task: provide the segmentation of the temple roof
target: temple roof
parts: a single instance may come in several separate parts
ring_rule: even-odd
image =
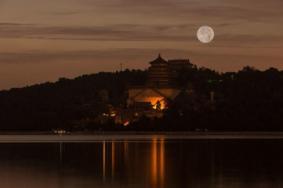
[[[168,60],[168,63],[171,64],[191,64],[190,59],[171,59],[173,60]]]
[[[162,58],[160,54],[159,55],[155,60],[154,60],[149,63],[152,64],[167,64],[168,62],[164,59]]]

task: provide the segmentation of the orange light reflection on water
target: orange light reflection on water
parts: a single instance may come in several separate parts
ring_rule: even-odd
[[[103,148],[102,155],[103,153],[102,159],[103,157],[103,179],[105,182],[106,178],[106,143],[107,142],[103,141]]]
[[[111,165],[112,169],[111,167],[111,173],[113,179],[115,175],[115,143],[113,140],[111,143]]]
[[[158,169],[157,162],[158,158],[157,147],[157,141],[155,138],[152,142],[151,160],[151,177],[152,185],[153,187],[157,187],[158,183]]]
[[[159,140],[155,139],[152,140],[151,153],[151,180],[152,186],[153,188],[162,187],[160,188],[164,187],[165,173],[165,144],[164,139]]]

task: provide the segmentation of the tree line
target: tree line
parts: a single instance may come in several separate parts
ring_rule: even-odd
[[[111,121],[107,124],[103,126],[94,122],[83,125],[77,123],[88,120],[96,117],[107,110],[110,104],[111,106],[124,108],[126,99],[125,90],[131,85],[143,85],[146,81],[147,71],[139,70],[127,70],[120,72],[107,73],[105,72],[89,75],[84,75],[73,79],[61,78],[56,82],[39,84],[22,88],[6,90],[0,92],[0,130],[5,131],[49,131],[53,129],[88,130],[115,130],[132,131],[136,130],[151,131],[282,131],[283,113],[283,72],[274,68],[262,71],[256,69],[251,67],[244,67],[241,71],[221,73],[205,68],[200,68],[193,66],[190,68],[179,70],[174,82],[178,87],[182,88],[182,93],[173,101],[169,101],[168,108],[164,113],[164,117],[160,119],[149,119],[145,117],[127,127],[117,126]],[[102,90],[108,91],[107,102],[104,101],[101,95]],[[212,91],[214,93],[215,101],[210,101]]]

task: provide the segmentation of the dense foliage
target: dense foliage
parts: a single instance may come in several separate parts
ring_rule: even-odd
[[[101,98],[100,93],[101,90],[105,89],[109,91],[109,101],[114,105],[120,105],[125,100],[124,91],[128,84],[142,84],[145,79],[145,71],[131,71],[127,70],[122,72],[108,73],[101,73],[90,75],[86,75],[73,79],[60,78],[57,83],[46,83],[18,89],[12,89],[8,91],[4,91],[0,92],[0,130],[35,130],[39,131],[50,130],[60,128],[65,128],[70,129],[75,122],[83,119],[92,118],[103,112],[108,107]]]
[[[229,131],[282,131],[283,113],[283,72],[272,68],[264,71],[260,71],[249,67],[247,67],[236,73],[226,73],[219,75],[212,76],[215,81],[209,79],[207,84],[200,84],[203,88],[196,90],[196,98],[187,95],[179,96],[173,103],[169,109],[163,123],[168,127],[165,129],[180,130],[200,130]],[[215,102],[211,104],[207,104],[206,100],[202,100],[202,96],[205,96],[209,90],[215,92]],[[165,122],[170,122],[169,124]]]
[[[127,127],[117,126],[110,122],[104,126],[86,120],[94,118],[108,109],[108,103],[114,106],[125,107],[125,91],[128,85],[141,85],[145,83],[147,72],[135,70],[111,73],[101,73],[90,75],[86,75],[73,79],[69,79],[61,78],[57,83],[46,83],[23,88],[0,92],[0,130],[30,130],[43,131],[61,128],[83,130],[134,130],[151,131],[155,130],[164,131],[207,131],[283,131],[283,72],[273,68],[264,71],[260,71],[250,67],[246,67],[237,72],[220,73],[204,68],[198,68],[194,66],[192,68],[180,71],[176,80],[176,84],[184,90],[181,93],[175,100],[170,102],[168,110],[166,110],[164,118],[160,119],[151,120],[147,118],[143,118]],[[100,93],[103,89],[109,91],[109,102],[104,102]],[[215,92],[215,101],[211,103],[210,98],[210,92]],[[83,122],[83,120],[89,123],[79,124],[76,122]],[[193,90],[193,94],[186,91],[189,89]]]

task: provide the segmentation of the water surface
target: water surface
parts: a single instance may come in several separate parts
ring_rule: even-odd
[[[283,187],[283,142],[280,140],[167,140],[158,138],[144,141],[100,141],[92,143],[32,143],[28,144],[20,143],[4,143],[0,144],[0,176],[1,188],[17,188],[21,187],[32,188],[110,188],[114,187],[133,188],[174,188],[178,187],[203,188],[264,188]]]

